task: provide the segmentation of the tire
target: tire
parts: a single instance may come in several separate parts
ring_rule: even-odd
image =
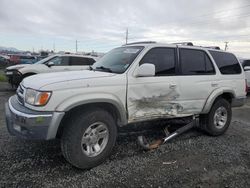
[[[111,153],[116,141],[117,133],[117,128],[113,117],[107,112],[101,109],[97,109],[86,112],[79,112],[77,113],[67,121],[65,128],[63,130],[61,141],[61,147],[63,155],[67,161],[77,168],[84,169],[89,169],[99,165],[104,162]],[[104,137],[103,139],[98,137]],[[95,129],[96,135],[94,132]],[[96,146],[99,145],[99,148]]]
[[[216,100],[211,108],[209,113],[204,116],[201,121],[203,125],[203,128],[209,135],[214,136],[218,136],[224,134],[228,128],[231,122],[232,114],[231,106],[229,102],[226,100],[222,98],[220,98]]]

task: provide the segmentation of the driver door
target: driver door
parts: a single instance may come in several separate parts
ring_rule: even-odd
[[[69,56],[58,56],[45,63],[48,64],[49,62],[53,62],[54,64],[53,66],[49,67],[48,68],[48,72],[58,72],[69,71]]]
[[[136,77],[132,76],[128,77],[127,109],[128,109],[129,122],[133,122],[151,119],[171,117],[181,116],[182,106],[178,103],[179,91],[179,87],[175,77],[176,73],[177,56],[176,55],[176,48],[161,47],[157,47],[149,50],[141,60],[139,65],[146,63],[154,64],[156,72],[155,71],[155,76],[147,77]]]

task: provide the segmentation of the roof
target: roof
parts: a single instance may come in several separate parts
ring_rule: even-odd
[[[55,56],[63,56],[76,57],[83,57],[87,58],[98,59],[98,57],[89,55],[73,54],[55,54]]]
[[[201,49],[217,51],[224,52],[226,51],[222,50],[217,46],[196,46],[192,44],[194,43],[190,42],[173,43],[160,43],[153,41],[141,41],[143,42],[138,42],[130,43],[122,46],[136,46],[141,45],[146,47],[147,46],[156,47],[160,46],[171,47],[178,47],[176,46],[183,47],[193,49]]]

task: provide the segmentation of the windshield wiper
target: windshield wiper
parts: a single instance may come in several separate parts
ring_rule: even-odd
[[[103,66],[100,66],[95,68],[97,70],[98,69],[110,72],[111,74],[113,71],[111,69]]]

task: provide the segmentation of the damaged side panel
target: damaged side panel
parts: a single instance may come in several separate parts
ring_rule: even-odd
[[[177,88],[170,88],[168,84],[160,82],[154,83],[139,85],[141,84],[130,85],[128,89],[128,96],[127,105],[129,117],[129,123],[138,121],[142,121],[151,119],[164,118],[172,118],[189,116],[199,112],[202,108],[202,104],[199,102],[192,103],[182,100],[183,98]]]

